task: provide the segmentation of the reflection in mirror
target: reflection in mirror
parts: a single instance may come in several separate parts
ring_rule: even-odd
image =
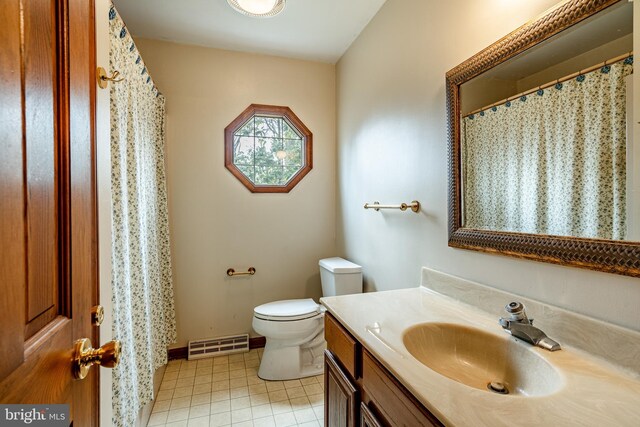
[[[617,240],[640,241],[640,176],[633,176],[640,168],[640,147],[630,131],[632,121],[631,96],[633,3],[622,1],[460,85],[460,116],[461,215],[463,227],[474,229]]]

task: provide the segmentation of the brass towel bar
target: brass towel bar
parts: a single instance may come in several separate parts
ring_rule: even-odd
[[[398,205],[387,205],[381,204],[376,201],[372,204],[366,203],[364,206],[365,209],[373,209],[377,211],[381,209],[398,209],[402,211],[407,211],[405,210],[410,209],[415,213],[419,212],[420,208],[420,203],[416,200],[414,200],[410,203],[402,203]]]
[[[229,268],[226,272],[228,276],[232,277],[233,276],[252,275],[256,274],[256,269],[253,267],[249,267],[247,271],[248,272],[236,272],[233,268]]]

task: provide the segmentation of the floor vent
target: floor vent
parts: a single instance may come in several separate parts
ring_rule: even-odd
[[[189,341],[188,348],[188,360],[191,360],[230,354],[249,351],[249,335],[247,334],[240,335],[214,338],[194,341]]]

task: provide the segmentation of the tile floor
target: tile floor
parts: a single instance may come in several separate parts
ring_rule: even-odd
[[[263,427],[307,426],[320,427],[324,425],[323,375],[290,381],[263,381],[257,375],[262,349],[254,349],[249,352],[194,361],[176,360],[169,362],[147,426],[215,427],[220,426],[248,426]]]

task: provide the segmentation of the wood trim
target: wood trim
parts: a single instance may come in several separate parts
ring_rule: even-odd
[[[288,193],[313,169],[313,134],[289,107],[258,104],[251,104],[235,119],[226,127],[224,132],[225,150],[225,167],[248,189],[253,193]],[[286,118],[293,125],[303,134],[305,146],[305,161],[301,170],[288,182],[286,186],[257,186],[242,173],[233,163],[233,136],[234,132],[255,114],[260,114]]]
[[[172,348],[167,350],[168,356],[168,360],[186,359],[188,354],[188,347],[180,347],[176,348]],[[249,349],[264,348],[266,342],[266,338],[261,336],[257,337],[249,338]]]
[[[252,349],[260,348],[264,348],[266,344],[266,338],[261,336],[250,338],[249,339],[249,348]]]
[[[167,350],[168,355],[168,359],[169,361],[179,359],[186,359],[188,354],[188,347],[181,347],[177,348],[172,348]]]
[[[585,19],[622,0],[569,0],[541,17],[524,25],[446,73],[446,98],[448,117],[448,160],[449,166],[448,187],[448,245],[452,247],[497,254],[636,277],[640,277],[640,242],[623,242],[607,240],[492,231],[464,228],[462,224],[460,129],[460,112],[459,92],[461,84]]]
[[[73,320],[73,339],[88,337],[96,348],[102,344],[98,340],[98,328],[92,327],[91,308],[98,302],[98,235],[95,120],[96,96],[95,7],[94,0],[66,0],[68,4],[67,36],[68,40],[68,82],[69,164],[68,177],[70,190],[69,205],[71,260],[70,272],[73,294],[66,297],[70,299],[70,313]],[[81,381],[75,381],[73,388],[73,418],[76,425],[99,425],[99,369],[91,369],[88,376]]]

